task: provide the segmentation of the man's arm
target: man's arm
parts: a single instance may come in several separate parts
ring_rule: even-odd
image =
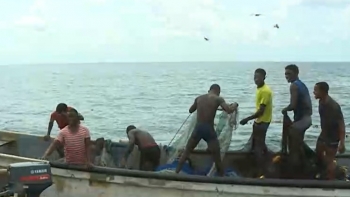
[[[255,112],[256,113],[246,118],[248,121],[251,120],[258,118],[263,115],[263,114],[265,110],[266,105],[264,104],[260,104],[259,109]]]
[[[271,92],[269,92],[265,91],[267,92],[262,92],[261,95],[261,100],[259,101],[260,105],[258,110],[252,115],[246,118],[248,121],[251,120],[258,118],[263,115],[265,111],[266,105],[270,103],[271,98],[272,100],[272,96]]]
[[[218,97],[217,100],[219,104],[222,108],[222,109],[228,113],[229,114],[234,112],[234,109],[229,107],[229,105],[225,102],[224,98],[220,97]]]
[[[60,131],[57,137],[51,144],[47,150],[45,152],[43,158],[46,158],[52,154],[52,152],[58,148],[61,143],[62,145],[64,140],[64,136],[63,132]]]
[[[290,103],[285,109],[286,111],[290,111],[294,110],[297,104],[298,92],[298,87],[294,84],[292,83],[290,87],[290,95],[291,95],[290,99]]]
[[[190,108],[189,109],[189,113],[192,113],[196,111],[197,107],[197,97],[194,101],[194,102]]]
[[[90,157],[90,147],[92,143],[91,142],[91,138],[89,129],[86,128],[85,134],[84,138],[85,137],[84,141],[85,143],[86,156],[87,162],[91,162],[92,161]]]
[[[58,140],[54,140],[49,147],[45,152],[43,158],[46,158],[51,155],[53,151],[57,149],[58,146],[59,148],[60,142]]]
[[[127,149],[124,156],[125,162],[126,162],[129,156],[134,149],[135,141],[135,135],[133,130],[132,130],[130,131],[129,131],[128,135],[129,139],[129,143],[128,144]]]
[[[335,113],[337,113],[336,117],[335,117],[338,122],[339,126],[339,135],[340,143],[345,143],[345,123],[342,111],[340,106],[338,104],[337,108],[337,112]]]
[[[48,126],[47,136],[50,136],[52,129],[54,124],[55,118],[54,114],[51,114],[50,119]]]

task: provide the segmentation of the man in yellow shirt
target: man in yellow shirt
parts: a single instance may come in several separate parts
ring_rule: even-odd
[[[265,84],[266,70],[259,68],[255,70],[254,77],[255,84],[257,85],[256,96],[256,112],[252,115],[241,120],[239,124],[244,125],[249,121],[255,119],[253,126],[252,139],[252,149],[256,157],[258,164],[262,165],[264,163],[263,156],[267,149],[265,142],[266,134],[269,126],[272,119],[272,107],[273,103],[272,101],[273,95],[271,90],[268,85]]]

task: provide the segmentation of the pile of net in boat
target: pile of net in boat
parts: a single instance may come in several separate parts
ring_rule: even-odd
[[[178,132],[177,137],[174,142],[170,144],[167,150],[168,152],[168,159],[167,164],[158,167],[157,172],[162,173],[174,173],[180,156],[185,147],[188,140],[193,130],[196,125],[197,120],[197,116],[196,111],[189,120],[185,124],[183,128]],[[228,114],[224,111],[223,111],[215,117],[215,130],[217,134],[220,145],[221,158],[222,160],[230,146],[231,140],[233,135],[237,128],[238,124],[238,108],[234,113]],[[199,174],[209,176],[216,176],[216,171],[213,162],[209,162],[207,171]],[[190,161],[187,161],[184,166],[180,172],[180,174],[194,174],[191,165]],[[207,150],[207,145],[205,141],[201,140],[195,149]],[[237,176],[233,169],[226,169],[226,176]]]

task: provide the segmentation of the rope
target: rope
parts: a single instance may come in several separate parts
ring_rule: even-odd
[[[189,114],[185,120],[177,131],[176,133],[169,143],[168,146],[168,148],[173,141],[181,129],[187,121],[192,114]]]

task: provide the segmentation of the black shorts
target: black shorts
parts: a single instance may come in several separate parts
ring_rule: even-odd
[[[213,140],[217,140],[217,135],[215,131],[214,127],[212,124],[204,123],[197,123],[197,124],[194,129],[192,133],[192,138],[193,138],[198,141],[199,141],[202,139],[208,143],[209,142]]]
[[[146,163],[151,163],[154,169],[155,169],[159,166],[161,153],[160,149],[158,145],[154,145],[156,146],[144,147],[145,148],[140,148],[140,170],[143,170],[143,165]]]
[[[322,144],[329,148],[338,149],[339,141],[341,140],[335,140],[329,139],[319,136],[317,140],[317,144],[321,143]]]

